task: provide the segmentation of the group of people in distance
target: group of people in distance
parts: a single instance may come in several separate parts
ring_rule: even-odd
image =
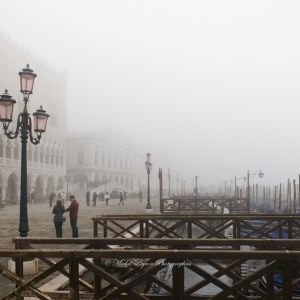
[[[126,202],[127,196],[127,191],[122,192],[124,193],[120,192],[119,195],[119,200],[120,198],[119,206],[122,203],[124,206],[124,199]],[[99,198],[101,201],[105,200],[105,205],[108,205],[108,200],[109,202],[110,197],[108,192],[107,191],[102,199],[102,194],[99,194]],[[90,191],[87,191],[86,196],[86,205],[89,206],[90,206],[90,198],[91,196]],[[95,191],[92,197],[93,205],[94,206],[96,206],[96,201],[98,197],[98,196]]]

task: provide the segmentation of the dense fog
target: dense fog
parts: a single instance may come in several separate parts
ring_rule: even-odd
[[[215,184],[246,175],[248,168],[251,174],[261,169],[265,174],[264,178],[253,177],[251,183],[274,185],[297,177],[300,172],[299,154],[300,64],[300,34],[299,1],[110,1],[54,0],[50,2],[34,0],[11,0],[1,3],[1,15],[0,30],[22,43],[59,70],[67,70],[67,131],[72,132],[107,128],[121,133],[145,146],[141,150],[152,154],[153,168],[172,169],[173,179],[178,173],[187,185],[192,185],[192,177],[198,174],[200,185]],[[0,81],[1,93],[5,90]]]

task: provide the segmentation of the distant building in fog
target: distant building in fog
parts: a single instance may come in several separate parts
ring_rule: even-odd
[[[133,192],[137,192],[141,189],[146,189],[147,175],[145,168],[146,153],[143,153],[136,144],[129,142],[126,137],[119,133],[109,129],[101,129],[101,130],[79,134],[77,133],[73,135],[69,134],[67,140],[67,172],[71,179],[72,183],[79,183],[89,185],[105,184],[108,182],[114,182],[122,184],[126,190]]]
[[[53,188],[55,190],[65,185],[66,161],[66,87],[65,74],[58,72],[39,58],[36,54],[27,49],[17,41],[12,39],[1,31],[0,38],[0,94],[4,93],[7,88],[9,93],[17,102],[14,106],[14,112],[13,121],[10,125],[10,129],[15,129],[18,114],[23,111],[24,104],[23,100],[23,96],[20,92],[20,82],[18,72],[25,68],[27,62],[37,75],[34,86],[33,93],[30,97],[28,104],[28,111],[31,114],[42,105],[45,110],[50,114],[46,132],[42,136],[40,144],[34,145],[28,140],[28,192],[35,191],[36,199],[45,199]],[[13,140],[7,138],[4,134],[4,130],[0,128],[0,182],[1,200],[12,199],[19,199],[20,191],[21,142],[19,137]]]

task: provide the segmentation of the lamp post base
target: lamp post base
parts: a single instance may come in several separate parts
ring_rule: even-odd
[[[145,211],[146,214],[153,214],[153,208],[146,208]]]

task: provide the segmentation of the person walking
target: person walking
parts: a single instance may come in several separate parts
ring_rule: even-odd
[[[54,199],[55,196],[56,198],[56,195],[53,190],[50,194],[49,199],[49,206],[52,207],[52,203]]]
[[[52,212],[54,215],[53,221],[55,226],[56,232],[56,237],[58,238],[62,238],[62,226],[64,221],[66,220],[64,216],[63,218],[64,211],[65,213],[65,208],[62,204],[62,199],[58,198],[56,201],[56,205],[53,208]]]
[[[31,199],[30,203],[33,204],[35,204],[35,194],[33,190],[32,193],[30,195],[30,199]]]
[[[142,202],[142,196],[143,194],[141,190],[139,193],[139,202]]]
[[[71,202],[70,206],[66,209],[65,208],[65,212],[68,211],[70,212],[70,223],[72,230],[72,237],[74,238],[78,238],[78,233],[77,222],[78,216],[79,204],[75,198],[75,196],[74,195],[70,195],[70,198],[69,198]]]
[[[63,192],[61,197],[62,201],[62,204],[64,204],[65,200],[66,197],[65,192]]]
[[[118,205],[120,205],[122,203],[124,206],[124,197],[121,191],[119,194],[119,197],[120,201]]]
[[[125,202],[127,198],[127,191],[124,191],[123,195]]]
[[[106,192],[104,198],[106,202],[106,205],[108,205],[108,201],[110,198],[108,192]]]
[[[97,193],[95,192],[94,191],[93,198],[93,206],[96,206]]]
[[[90,192],[89,190],[86,194],[86,205],[89,206],[90,206]]]

